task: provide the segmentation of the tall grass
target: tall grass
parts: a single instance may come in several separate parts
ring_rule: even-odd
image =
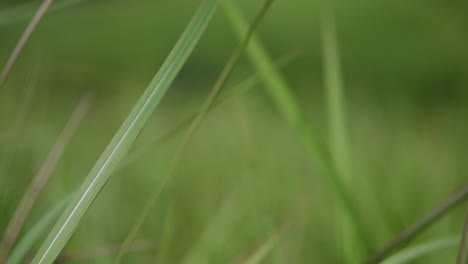
[[[327,107],[327,114],[328,130],[331,154],[338,175],[343,183],[351,193],[353,189],[352,172],[349,151],[349,139],[346,118],[345,94],[341,69],[336,32],[335,19],[333,15],[334,11],[333,1],[321,1],[320,19],[324,75]],[[352,216],[341,205],[338,214],[339,218],[338,223],[341,230],[340,240],[343,241],[344,257],[349,263],[358,263],[363,257],[359,247],[359,242],[352,223],[353,221]]]
[[[91,99],[88,95],[83,98],[72,113],[68,121],[50,151],[46,159],[32,179],[30,184],[24,194],[10,220],[7,226],[0,244],[0,263],[4,261],[10,250],[14,244],[36,201],[46,185],[58,164],[66,147],[75,133],[88,110],[91,103]]]
[[[96,197],[129,149],[149,118],[153,111],[159,103],[172,82],[190,55],[205,29],[214,12],[216,4],[216,0],[207,0],[202,2],[201,6],[192,19],[162,66],[115,135],[82,184],[76,195],[65,209],[33,260],[33,263],[52,263],[64,246],[76,228],[83,215]]]
[[[175,153],[168,166],[168,171],[162,179],[162,184],[154,189],[147,201],[135,223],[124,241],[122,248],[116,259],[115,263],[120,263],[123,254],[130,243],[132,242],[148,214],[158,199],[161,192],[170,178],[171,178],[179,163],[196,130],[198,129],[208,113],[217,97],[234,70],[250,40],[255,31],[266,14],[273,1],[274,0],[265,0],[263,5],[237,48],[227,62],[202,105],[184,135],[177,147]]]
[[[340,204],[351,218],[353,226],[358,230],[361,239],[368,250],[372,248],[369,236],[352,195],[346,185],[329,154],[317,136],[314,130],[304,115],[297,100],[293,94],[290,86],[286,80],[276,68],[265,48],[257,37],[254,37],[247,50],[248,55],[251,62],[255,67],[259,73],[271,96],[273,101],[288,123],[294,127],[297,131],[302,140],[304,147],[317,167],[319,172],[330,182],[330,186],[337,196]],[[246,22],[241,13],[233,1],[229,0],[223,1],[223,9],[238,36],[241,36],[246,30]]]
[[[267,47],[254,33],[273,1],[265,0],[253,23],[249,24],[237,6],[238,1],[220,0],[226,17],[237,35],[240,43],[225,66],[200,108],[163,136],[143,143],[143,147],[130,152],[134,142],[198,43],[216,9],[217,0],[202,0],[203,2],[163,64],[78,189],[57,201],[37,219],[28,219],[38,197],[58,163],[66,145],[84,114],[72,119],[58,140],[43,165],[25,192],[4,231],[4,238],[0,246],[0,263],[14,264],[24,262],[35,252],[33,263],[47,263],[95,258],[102,252],[117,263],[123,261],[123,256],[135,249],[152,250],[158,263],[174,263],[173,252],[187,250],[186,255],[178,256],[185,263],[210,263],[226,250],[223,259],[234,258],[234,263],[288,263],[323,256],[310,256],[309,234],[321,236],[318,249],[311,250],[325,254],[324,259],[336,259],[348,263],[360,263],[364,254],[371,254],[366,263],[400,264],[428,259],[446,249],[458,250],[457,264],[465,263],[468,255],[468,216],[461,236],[435,235],[441,239],[425,238],[424,242],[410,243],[468,198],[468,184],[405,228],[373,254],[374,241],[382,241],[379,223],[372,218],[380,213],[365,211],[370,219],[363,219],[364,208],[357,203],[370,196],[356,191],[357,168],[355,161],[374,162],[356,157],[357,153],[369,150],[368,146],[357,149],[351,147],[349,127],[358,127],[362,121],[348,104],[347,88],[354,84],[343,81],[337,35],[333,8],[330,1],[322,0],[320,12],[321,50],[323,73],[326,109],[327,137],[322,139],[316,135],[314,120],[307,119],[291,85],[280,70],[281,64],[272,60]],[[258,210],[249,204],[256,200],[246,194],[253,190],[250,185],[261,185],[263,189],[283,184],[282,180],[273,182],[258,178],[261,156],[257,151],[257,143],[249,126],[245,142],[246,148],[240,151],[247,165],[232,175],[243,177],[226,187],[231,191],[214,214],[203,221],[207,223],[202,230],[196,230],[190,219],[179,219],[179,196],[169,202],[161,219],[164,223],[160,238],[155,249],[153,241],[133,242],[166,185],[184,165],[181,161],[189,145],[210,111],[238,99],[259,83],[263,83],[270,98],[287,124],[294,128],[300,141],[294,151],[303,149],[306,154],[307,162],[315,165],[319,174],[329,182],[329,188],[337,199],[338,219],[325,219],[325,228],[307,223],[313,218],[301,219],[288,227],[293,231],[283,232],[286,225],[278,228],[275,217],[289,217],[275,206],[249,217],[268,216],[268,221],[248,221],[249,236],[244,240],[244,226],[238,226],[247,209]],[[61,252],[91,205],[113,174],[147,153],[149,148],[160,149],[161,144],[184,132],[169,163],[163,165],[166,170],[149,196],[122,244],[99,247],[87,246],[83,249]],[[0,75],[0,88],[6,80],[33,32],[45,14],[86,0],[43,0],[40,6],[36,3],[24,4],[12,9],[0,10],[0,27],[24,20],[30,20],[29,24],[8,60]],[[12,172],[17,142],[21,139],[20,129],[26,121],[26,114],[34,102],[35,88],[39,74],[36,67],[19,103],[16,114],[7,117],[14,120],[12,127],[0,130],[3,158],[0,165],[1,209],[7,208],[10,201],[3,199],[18,189],[3,185],[6,174]],[[244,82],[234,88],[234,92],[218,100],[219,95],[245,51],[256,73]],[[403,226],[408,215],[415,216],[410,206],[420,206],[409,202],[401,207],[390,197],[381,204],[395,210],[389,214],[398,227]],[[197,211],[192,216],[204,215],[203,201],[193,201],[185,197],[181,204]],[[296,195],[302,206],[310,195],[310,185],[285,194]],[[438,184],[444,180],[427,178],[428,185],[437,185],[432,188],[422,188],[417,190],[439,190]],[[391,175],[400,186],[414,183],[397,174]],[[52,225],[52,229],[37,252],[33,247]],[[268,202],[275,203],[285,189],[279,189],[278,194],[268,193]],[[424,133],[433,133],[433,120],[447,120],[432,116],[429,132],[425,128]],[[337,226],[341,231],[338,237],[329,238]],[[329,206],[325,205],[323,211],[312,212],[319,219]],[[187,247],[179,240],[188,238],[194,241]],[[215,184],[203,187],[203,192],[219,186]],[[251,232],[256,224],[264,233]],[[380,161],[391,164],[390,158],[383,157]],[[404,119],[403,115],[393,113],[392,117]],[[375,174],[377,180],[387,180],[382,176]],[[458,168],[456,162],[449,162],[450,166]],[[445,226],[455,229],[452,221]],[[303,177],[297,182],[286,183],[302,184]],[[188,230],[195,234],[179,234]],[[277,173],[287,176],[291,171]],[[340,255],[340,247],[344,248],[344,255]],[[408,157],[419,152],[409,152]],[[374,171],[386,170],[385,166]],[[449,159],[458,159],[455,154]],[[365,164],[370,168],[376,164]],[[30,228],[25,223],[33,223]],[[388,123],[382,129],[388,129]],[[435,152],[439,149],[430,147]]]

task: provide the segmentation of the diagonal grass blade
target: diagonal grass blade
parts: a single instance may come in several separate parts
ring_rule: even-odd
[[[77,226],[83,215],[97,196],[111,175],[116,169],[122,159],[128,152],[132,144],[161,100],[170,85],[192,52],[206,28],[214,12],[217,0],[207,0],[202,2],[201,6],[195,14],[169,55],[122,125],[117,132],[80,187],[77,194],[68,205],[41,247],[38,253],[34,258],[32,263],[52,263],[63,248]]]

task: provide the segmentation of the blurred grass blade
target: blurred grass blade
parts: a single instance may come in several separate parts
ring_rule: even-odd
[[[460,242],[459,251],[457,258],[457,264],[464,264],[468,263],[468,210],[465,217],[465,220],[462,233],[462,237]]]
[[[406,228],[380,250],[369,258],[366,263],[378,263],[384,259],[395,250],[397,249],[415,237],[428,227],[439,219],[452,209],[468,198],[468,183],[460,190],[455,193],[446,200],[434,208],[421,218],[411,225]]]
[[[122,256],[135,237],[142,225],[146,217],[156,202],[158,197],[168,181],[174,173],[181,158],[192,138],[195,132],[199,127],[212,106],[214,101],[230,76],[241,57],[254,32],[266,14],[273,1],[274,0],[266,0],[240,43],[240,44],[229,59],[219,76],[192,122],[178,145],[174,155],[169,165],[168,171],[162,179],[160,184],[150,195],[140,214],[131,230],[127,236],[120,252],[116,259],[115,263],[119,263]]]
[[[16,240],[35,202],[52,175],[66,147],[78,128],[82,120],[88,111],[91,103],[91,99],[90,96],[85,96],[80,101],[70,116],[70,117],[49,153],[47,157],[34,177],[23,195],[10,220],[5,231],[1,242],[0,243],[0,263],[3,263]]]
[[[19,22],[30,19],[34,14],[37,9],[37,4],[34,2],[29,2],[13,7],[0,10],[0,27],[14,23]],[[62,1],[57,1],[50,6],[47,13],[58,11],[67,7],[83,2],[87,1],[89,0],[60,0]]]
[[[207,0],[202,2],[201,6],[192,19],[156,75],[151,82],[111,141],[82,184],[76,195],[64,211],[40,249],[38,253],[33,260],[33,263],[52,263],[63,248],[77,226],[80,220],[85,212],[91,204],[125,155],[171,84],[198,42],[213,14],[216,6],[216,0]]]
[[[341,73],[340,59],[336,34],[336,27],[334,22],[333,7],[333,1],[329,0],[321,0],[320,20],[322,39],[322,44],[323,64],[328,117],[328,129],[331,154],[338,175],[345,186],[352,192],[351,187],[353,184],[351,177],[352,175],[349,158],[349,143],[345,112],[345,99],[342,74]],[[352,220],[346,209],[340,206],[338,214],[341,233],[338,241],[342,241],[344,252],[344,258],[349,263],[358,263],[361,257],[359,250],[359,246],[360,240],[356,239],[352,224]]]
[[[18,264],[23,262],[23,260],[32,249],[33,245],[38,241],[41,236],[45,234],[47,229],[50,228],[60,213],[65,207],[72,197],[73,193],[61,199],[34,225],[30,230],[26,231],[24,237],[22,237],[12,251],[7,260],[6,264]]]
[[[0,73],[0,87],[3,85],[8,75],[11,70],[29,38],[41,20],[43,16],[48,9],[52,2],[52,0],[44,0],[37,10],[15,47],[7,61],[5,65]]]
[[[456,247],[459,243],[460,239],[459,235],[447,238],[441,239],[414,246],[400,252],[385,260],[379,263],[384,264],[400,264],[409,263],[417,258],[437,252],[437,251],[453,247]]]
[[[297,130],[303,141],[306,150],[311,157],[321,174],[329,180],[333,189],[337,195],[341,204],[348,212],[352,216],[353,223],[358,231],[363,242],[370,249],[372,245],[360,215],[349,191],[338,174],[330,157],[323,147],[315,134],[315,132],[305,118],[299,106],[299,104],[291,92],[292,90],[280,72],[276,69],[272,60],[258,39],[254,36],[247,50],[248,55],[252,63],[257,70],[271,95],[274,102],[287,121]],[[228,0],[221,1],[223,9],[238,36],[242,36],[247,30],[245,19],[233,1]]]

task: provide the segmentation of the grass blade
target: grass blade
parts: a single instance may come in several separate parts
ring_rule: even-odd
[[[236,65],[240,59],[255,30],[259,25],[274,0],[266,0],[264,4],[238,47],[234,52],[220,74],[209,94],[203,103],[201,107],[181,141],[177,148],[172,160],[171,160],[168,171],[162,180],[162,184],[157,188],[151,194],[131,231],[126,238],[120,253],[117,257],[115,263],[119,263],[124,252],[134,239],[137,233],[141,227],[146,217],[156,202],[161,192],[170,178],[173,174],[185,150],[192,138],[195,132],[201,124],[219,93],[232,73]]]
[[[449,248],[454,247],[459,244],[460,238],[459,236],[455,236],[447,238],[434,241],[418,245],[411,247],[396,254],[389,258],[379,263],[384,264],[400,264],[407,263],[413,260],[418,258],[435,252],[441,250]]]
[[[297,131],[303,141],[306,150],[321,174],[329,180],[333,189],[339,198],[339,201],[352,217],[353,223],[360,234],[360,236],[368,249],[373,248],[360,215],[349,191],[338,174],[330,157],[321,144],[313,129],[306,120],[302,112],[296,99],[291,92],[292,90],[280,72],[276,69],[272,60],[259,40],[254,36],[247,50],[248,55],[252,63],[260,74],[261,78],[266,85],[273,100],[284,117]],[[233,1],[229,0],[223,0],[222,6],[229,21],[232,25],[238,36],[242,36],[247,30],[245,19]]]
[[[46,231],[46,230],[52,226],[53,222],[71,199],[73,194],[71,194],[61,199],[41,218],[31,229],[26,232],[24,237],[19,240],[17,244],[12,251],[7,260],[6,264],[17,264],[22,263],[22,261],[27,255],[31,250],[33,246]]]
[[[468,185],[465,185],[462,189],[458,191],[446,200],[437,206],[413,224],[408,227],[399,234],[379,251],[369,258],[366,263],[378,263],[384,259],[395,250],[409,241],[420,233],[443,216],[462,202],[468,198]]]
[[[457,264],[464,264],[468,263],[468,211],[467,211],[465,219],[465,221],[462,233],[462,238],[460,243],[458,256],[457,259]]]
[[[332,1],[325,1],[321,1],[320,23],[322,38],[322,48],[325,88],[327,101],[328,115],[328,130],[331,153],[337,173],[344,185],[350,190],[353,183],[351,178],[349,150],[349,143],[345,112],[345,99],[339,52],[336,31],[335,21],[333,13]],[[359,240],[355,239],[355,234],[353,229],[351,217],[345,209],[341,208],[338,213],[340,226],[342,233],[339,240],[343,241],[344,257],[348,263],[357,263],[361,257],[359,255]]]
[[[55,143],[49,153],[46,159],[41,166],[37,173],[33,178],[11,218],[8,224],[2,240],[0,243],[0,263],[3,263],[16,240],[35,202],[45,186],[56,167],[66,147],[78,128],[82,120],[88,111],[91,103],[91,99],[89,96],[85,96],[76,107]]]
[[[52,2],[52,0],[44,0],[43,2],[37,10],[35,14],[25,30],[10,56],[8,59],[6,64],[2,70],[0,74],[0,87],[3,85],[8,75],[15,63],[20,54],[29,38],[41,20],[43,16],[48,9]]]
[[[72,200],[60,217],[34,259],[32,263],[52,263],[63,248],[77,226],[83,215],[103,187],[110,176],[115,170],[122,159],[127,153],[134,141],[161,100],[170,85],[194,49],[212,16],[216,6],[216,0],[207,0],[202,2],[200,7],[186,28],[182,35],[157,73],[109,144],[88,175],[82,184],[77,194]]]

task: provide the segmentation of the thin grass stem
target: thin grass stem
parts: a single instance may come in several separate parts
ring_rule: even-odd
[[[428,227],[468,198],[468,184],[431,210],[425,215],[409,226],[400,233],[380,250],[370,257],[370,258],[365,262],[369,264],[378,263],[384,259],[394,251],[410,241],[418,235]]]
[[[66,124],[49,153],[46,159],[41,166],[28,187],[15,210],[6,228],[1,242],[0,243],[0,263],[4,262],[16,240],[38,197],[49,180],[63,154],[66,147],[72,138],[90,107],[91,103],[91,98],[89,95],[82,98],[72,113]]]
[[[7,77],[18,58],[26,43],[39,23],[53,1],[54,0],[44,0],[37,10],[35,14],[32,19],[23,33],[21,37],[7,61],[7,62],[0,73],[0,87],[3,85]]]
[[[195,132],[201,124],[219,93],[232,73],[235,67],[254,32],[259,25],[274,0],[266,0],[239,46],[234,52],[220,74],[209,94],[203,103],[196,116],[191,123],[184,136],[177,147],[175,154],[170,162],[168,171],[163,178],[159,186],[152,192],[150,196],[138,217],[134,225],[124,241],[122,248],[114,263],[120,263],[123,254],[128,246],[133,241],[150,211],[154,206],[157,200],[168,181],[172,176],[175,171],[180,160]]]

